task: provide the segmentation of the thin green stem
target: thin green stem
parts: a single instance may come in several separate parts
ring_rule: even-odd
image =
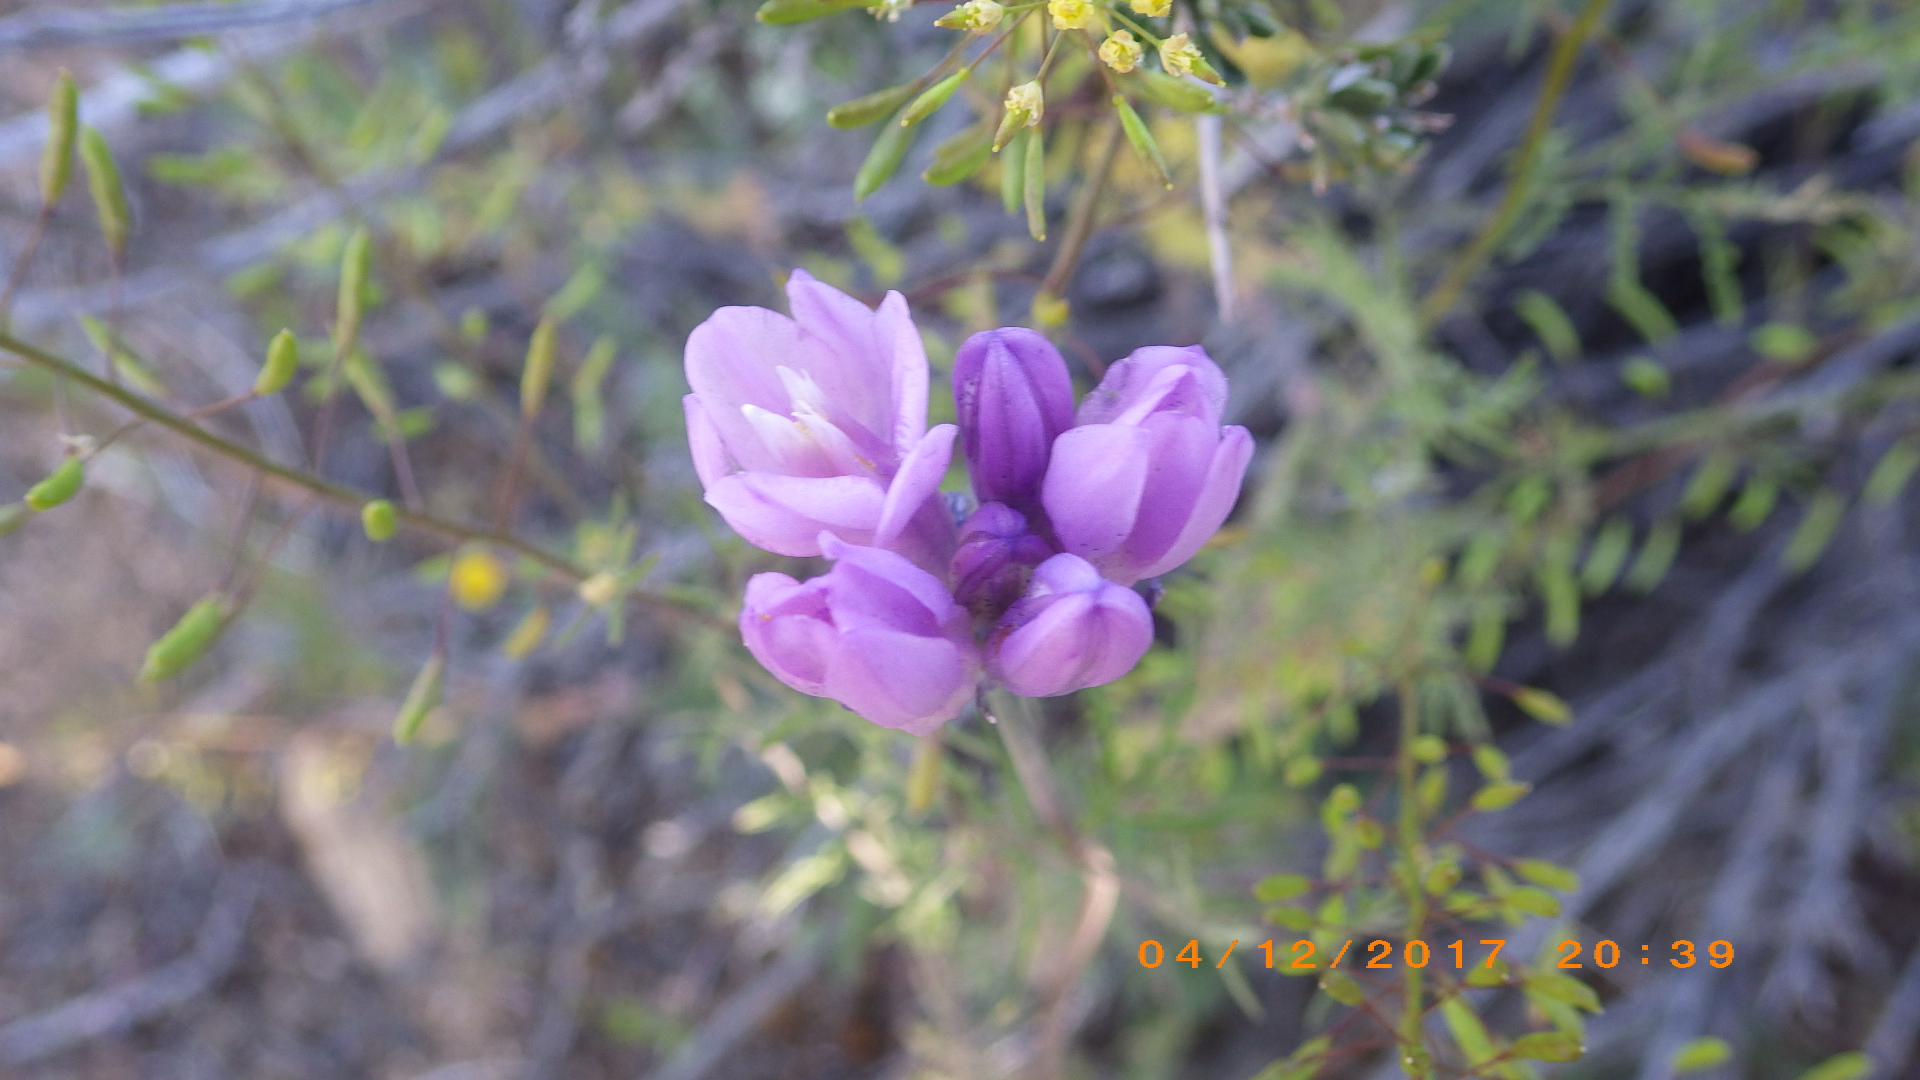
[[[1495,212],[1462,255],[1454,263],[1422,304],[1420,315],[1422,324],[1430,327],[1447,314],[1459,300],[1470,282],[1484,267],[1517,220],[1526,203],[1532,175],[1558,107],[1567,89],[1583,48],[1611,0],[1587,0],[1571,27],[1560,37],[1553,52],[1539,98],[1510,170],[1507,187]]]
[[[1415,686],[1402,683],[1398,693],[1401,724],[1396,757],[1399,794],[1399,844],[1402,862],[1401,875],[1407,907],[1406,942],[1420,940],[1426,924],[1427,908],[1418,855],[1422,842],[1420,812],[1416,795],[1417,762],[1412,748],[1421,731]],[[1404,1070],[1416,1080],[1426,1075],[1424,1045],[1423,970],[1407,962],[1404,967],[1403,1011],[1398,1036]]]
[[[0,348],[123,407],[143,419],[200,445],[205,449],[322,500],[356,510],[374,497],[297,469],[282,466],[249,449],[203,429],[182,416],[95,375],[72,362],[0,332]],[[555,553],[508,534],[469,525],[414,510],[396,508],[399,523],[459,542],[481,542],[517,553],[576,583],[590,577],[592,572]],[[674,603],[664,598],[633,593],[637,598],[658,603]]]

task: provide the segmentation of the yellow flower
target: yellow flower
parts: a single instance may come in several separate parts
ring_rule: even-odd
[[[1045,110],[1042,90],[1038,80],[1013,86],[1008,92],[1004,102],[1008,120],[1015,126],[1033,126],[1039,123]]]
[[[1196,46],[1192,44],[1188,33],[1182,32],[1165,39],[1159,50],[1162,66],[1168,73],[1177,76],[1194,75],[1207,82],[1220,86],[1224,83]]]
[[[477,612],[488,610],[500,601],[506,590],[509,578],[508,568],[501,560],[484,549],[474,548],[461,552],[452,563],[449,578],[449,587],[453,600],[465,610]]]
[[[970,0],[936,21],[935,25],[946,28],[961,29],[976,34],[984,34],[992,31],[998,26],[1004,15],[1004,7],[995,0]]]
[[[1126,30],[1122,29],[1111,34],[1098,49],[1098,57],[1116,72],[1123,74],[1131,72],[1137,67],[1144,55],[1144,47]]]
[[[1084,29],[1093,28],[1099,25],[1099,16],[1095,5],[1088,0],[1049,0],[1048,9],[1056,28],[1062,30]]]
[[[1151,17],[1164,17],[1170,12],[1171,0],[1131,0],[1130,6],[1135,13]]]

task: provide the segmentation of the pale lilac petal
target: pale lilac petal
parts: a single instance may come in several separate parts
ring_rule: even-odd
[[[874,627],[863,627],[846,633],[830,667],[827,682],[834,698],[874,723],[920,735],[928,734],[960,713],[972,696],[979,666],[971,641],[913,635]]]
[[[795,477],[749,472],[725,477],[707,489],[706,502],[715,508],[741,536],[760,548],[779,554],[800,557],[820,554],[818,538],[823,529],[851,542],[866,542],[878,523],[885,494],[878,482],[866,477]]]
[[[1028,596],[1009,613],[1006,625],[1012,628],[994,646],[988,661],[991,673],[1016,694],[1033,697],[1053,696],[1108,683],[1131,671],[1153,641],[1152,617],[1144,601],[1131,590],[1101,579],[1092,566],[1067,553],[1050,558],[1037,572]]]
[[[854,604],[863,615],[877,615],[890,609],[902,626],[910,622],[923,632],[932,633],[955,617],[956,605],[940,579],[898,554],[881,548],[845,542],[835,536],[823,534],[816,541],[821,554],[836,562],[835,573],[849,584],[835,594],[836,604],[844,601]],[[905,606],[882,607],[900,601],[911,601],[912,609]]]
[[[1138,428],[1107,425],[1071,429],[1055,440],[1042,492],[1044,506],[1062,549],[1095,562],[1121,548],[1135,525],[1148,472],[1152,436]]]
[[[759,307],[725,307],[717,311],[690,334],[685,351],[685,370],[690,387],[706,407],[727,448],[744,470],[781,471],[779,460],[761,444],[760,437],[741,410],[748,404],[781,415],[789,415],[791,401],[774,368],[782,359],[798,355],[803,350],[803,335],[793,320]]]
[[[1140,428],[1150,437],[1149,463],[1134,527],[1121,548],[1105,560],[1095,560],[1108,577],[1126,586],[1147,575],[1139,568],[1162,561],[1182,534],[1205,484],[1219,443],[1217,428],[1198,418],[1177,413],[1158,413]]]
[[[1161,558],[1142,568],[1139,577],[1154,577],[1171,571],[1192,558],[1221,527],[1237,502],[1254,447],[1252,437],[1245,427],[1231,426],[1224,429],[1220,443],[1212,459],[1198,499],[1188,517],[1180,535]]]
[[[825,692],[828,662],[838,643],[825,607],[825,589],[818,579],[803,585],[783,573],[762,573],[749,580],[739,622],[743,640],[756,659],[787,686],[817,696]]]
[[[957,352],[952,379],[956,408],[975,493],[982,503],[998,502],[1029,509],[1046,472],[1050,449],[1056,437],[1073,425],[1072,386],[1063,357],[1042,334],[1022,328],[1004,328],[971,335]]]
[[[892,547],[926,501],[933,496],[949,467],[954,441],[959,429],[952,425],[939,425],[932,429],[910,450],[888,488],[879,523],[874,531],[874,547]]]
[[[929,366],[922,337],[910,314],[905,298],[899,292],[889,291],[876,313],[875,331],[876,345],[890,350],[893,400],[891,442],[897,454],[905,455],[921,442],[926,432],[929,388]]]
[[[1133,354],[1109,367],[1099,386],[1082,402],[1077,418],[1079,425],[1110,423],[1144,398],[1157,398],[1159,408],[1175,409],[1217,425],[1225,409],[1228,388],[1225,376],[1200,346],[1183,347],[1151,346],[1136,350]],[[1193,381],[1181,388],[1183,392],[1170,398],[1164,396],[1175,384],[1160,381],[1163,370],[1182,367],[1190,369]]]
[[[718,429],[697,395],[689,394],[683,400],[690,447],[696,472],[704,488],[709,487],[734,471],[732,464]]]
[[[819,281],[800,268],[791,273],[786,289],[792,314],[807,342],[787,364],[810,375],[834,406],[834,420],[864,429],[883,446],[891,446],[896,420],[893,401],[895,373],[893,340],[881,337],[875,312],[857,299]],[[851,431],[857,442],[861,435]]]

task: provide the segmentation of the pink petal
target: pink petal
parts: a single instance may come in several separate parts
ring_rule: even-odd
[[[783,416],[791,414],[791,402],[774,368],[800,356],[804,345],[800,328],[791,320],[772,311],[753,307],[726,307],[718,310],[691,333],[685,349],[685,370],[689,385],[702,402],[725,445],[743,469],[780,472],[780,461],[763,446],[757,432],[741,411],[741,406],[752,405]]]
[[[1217,425],[1225,408],[1228,388],[1225,375],[1200,346],[1181,347],[1147,346],[1109,367],[1099,386],[1082,402],[1077,418],[1079,424],[1110,423],[1143,399],[1156,399],[1156,408],[1172,408]],[[1156,382],[1162,372],[1170,368],[1189,368],[1193,381],[1178,395],[1166,396],[1176,384]]]
[[[745,472],[725,477],[707,489],[706,502],[715,508],[742,537],[765,550],[794,557],[820,555],[819,536],[823,530],[856,543],[870,540],[886,495],[877,482],[866,477],[791,477],[767,473]]]
[[[690,448],[696,472],[704,488],[709,487],[734,471],[719,431],[698,395],[688,394],[683,399]]]
[[[948,469],[958,429],[952,425],[938,425],[911,448],[888,488],[879,523],[875,529],[874,546],[892,547],[915,515],[934,493]]]
[[[1097,425],[1065,431],[1054,443],[1050,464],[1042,488],[1042,500],[1063,549],[1094,562],[1120,549],[1134,527],[1147,477],[1151,437],[1139,428]]]
[[[878,309],[874,335],[881,346],[890,349],[893,417],[892,441],[897,453],[904,455],[920,443],[927,429],[929,367],[922,338],[911,317],[906,300],[900,293],[890,291]]]
[[[794,318],[808,343],[788,366],[804,371],[817,382],[833,406],[832,418],[838,423],[856,425],[875,438],[879,445],[891,447],[896,420],[894,408],[894,344],[889,335],[880,334],[875,313],[859,300],[816,280],[803,269],[795,269],[789,278],[786,291]],[[861,433],[848,431],[859,442]]]
[[[972,696],[977,672],[977,657],[970,642],[912,635],[878,628],[866,628],[845,633],[826,680],[833,697],[872,722],[918,735],[928,734],[960,713]]]
[[[1142,570],[1140,577],[1152,577],[1169,572],[1189,560],[1222,526],[1237,502],[1254,447],[1250,433],[1242,426],[1230,426],[1223,430],[1221,441],[1211,461],[1198,498],[1180,534],[1165,554]]]
[[[893,609],[898,625],[910,624],[927,633],[936,633],[956,615],[956,604],[940,579],[896,553],[876,547],[846,542],[834,536],[822,534],[817,541],[820,553],[836,562],[835,572],[844,576],[849,583],[846,589],[835,589],[835,604],[848,603],[863,614],[880,615],[883,604],[908,600],[919,610]],[[879,591],[883,582],[887,591]]]

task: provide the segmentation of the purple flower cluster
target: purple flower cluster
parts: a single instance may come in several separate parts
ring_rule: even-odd
[[[774,553],[832,559],[830,571],[804,582],[780,573],[759,574],[749,582],[739,624],[748,649],[781,681],[807,694],[832,698],[877,724],[925,735],[961,712],[984,672],[1018,695],[1048,697],[1110,682],[1133,668],[1152,641],[1152,616],[1133,585],[1183,564],[1216,532],[1234,505],[1253,447],[1244,427],[1221,427],[1227,380],[1201,348],[1148,347],[1113,365],[1076,411],[1067,365],[1052,344],[1034,331],[1010,327],[973,335],[958,350],[953,379],[959,426],[926,424],[929,364],[903,297],[890,292],[877,311],[796,269],[787,288],[793,318],[750,306],[722,308],[693,332],[686,346],[686,415],[693,458],[708,501],[747,541]],[[938,491],[958,435],[978,506],[957,525]]]

